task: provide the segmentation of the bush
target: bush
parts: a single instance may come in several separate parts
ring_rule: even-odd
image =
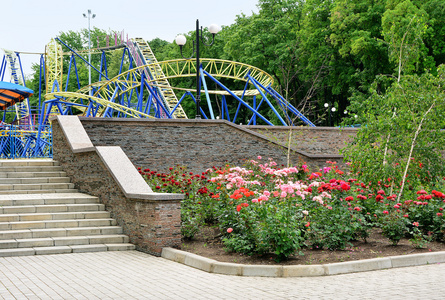
[[[362,238],[366,240],[372,227],[378,227],[395,246],[403,236],[411,237],[414,246],[421,246],[426,239],[443,240],[445,235],[445,220],[443,214],[445,194],[437,190],[443,188],[443,182],[439,185],[435,184],[436,190],[427,193],[428,187],[419,186],[420,182],[410,182],[411,188],[405,194],[406,200],[396,203],[397,193],[401,186],[395,182],[393,178],[387,178],[374,184],[361,182],[350,173],[341,171],[335,162],[327,162],[326,167],[311,173],[307,166],[279,168],[273,160],[264,161],[260,158],[248,161],[243,167],[228,165],[222,168],[213,167],[200,174],[189,173],[183,167],[171,168],[169,173],[159,173],[145,169],[140,171],[152,188],[162,192],[185,193],[186,196],[182,203],[182,235],[190,240],[204,224],[216,224],[220,229],[225,248],[229,251],[244,253],[249,255],[275,253],[278,261],[299,253],[303,247],[322,248],[334,250],[347,248],[352,241]]]

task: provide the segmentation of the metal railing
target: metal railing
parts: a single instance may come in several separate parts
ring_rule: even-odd
[[[0,159],[36,158],[52,158],[52,133],[51,126],[48,125],[44,126],[15,125],[3,124],[0,127]]]

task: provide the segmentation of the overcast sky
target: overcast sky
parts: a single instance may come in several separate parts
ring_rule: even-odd
[[[250,15],[254,12],[258,12],[257,4],[258,0],[137,0],[74,0],[13,0],[3,3],[0,32],[0,48],[21,52],[34,52],[43,53],[47,43],[61,32],[71,31],[79,31],[83,28],[88,28],[88,19],[82,16],[90,9],[96,16],[91,22],[91,27],[96,27],[104,30],[123,31],[130,38],[140,37],[146,40],[151,40],[157,37],[172,43],[177,34],[191,31],[195,29],[196,19],[200,20],[200,25],[207,27],[214,22],[220,26],[233,24],[236,17],[242,13]],[[39,55],[21,54],[24,73],[29,75],[31,64],[39,62]],[[9,81],[9,68],[3,80]],[[1,50],[1,58],[4,52]]]

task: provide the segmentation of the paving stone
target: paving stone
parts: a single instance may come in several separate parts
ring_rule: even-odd
[[[213,264],[212,274],[213,273],[229,275],[234,275],[239,276],[243,274],[243,265],[239,264],[222,262],[217,262]]]
[[[100,227],[84,227],[80,228],[76,227],[77,228],[67,228],[66,231],[66,236],[75,236],[84,235],[82,236],[91,235],[101,234],[101,230]]]
[[[206,258],[190,253],[185,256],[185,259],[184,264],[188,266],[196,268],[207,272],[211,272],[212,268],[212,264],[216,262],[215,260],[210,259]]]
[[[0,249],[17,248],[17,241],[14,239],[2,239],[4,240],[0,240]]]
[[[49,296],[39,298],[46,299],[74,299],[73,295],[80,299],[96,299],[90,295],[103,299],[255,299],[403,299],[443,299],[443,279],[445,275],[445,264],[439,264],[328,276],[283,278],[230,276],[205,272],[185,265],[136,251],[94,252],[92,253],[75,253],[60,255],[50,255],[7,257],[0,258],[1,283],[7,288],[1,290],[0,298],[11,299],[28,299],[38,294],[39,289]]]
[[[72,249],[68,246],[56,246],[52,247],[38,247],[32,248],[35,250],[35,254],[38,255],[43,255],[58,254],[71,253],[72,251]]]
[[[377,258],[375,259],[370,259],[358,261],[353,261],[341,263],[336,263],[328,264],[324,265],[326,269],[326,274],[329,275],[341,274],[343,273],[358,272],[376,270],[386,269],[392,267],[391,260],[390,258]]]
[[[326,272],[326,268],[322,265],[297,265],[295,266],[283,266],[283,277],[307,277],[320,276],[327,275]]]
[[[49,247],[54,246],[54,240],[51,238],[40,238],[36,239],[34,238],[32,239],[21,239],[17,240],[17,244],[18,248],[24,248],[43,247]]]
[[[26,256],[33,255],[35,254],[35,250],[31,248],[16,248],[14,249],[1,249],[0,252],[0,257],[21,256]]]
[[[392,267],[404,267],[421,265],[439,263],[445,263],[445,252],[436,252],[438,253],[431,252],[433,253],[412,254],[410,255],[396,256],[389,258],[391,259]]]
[[[69,246],[72,248],[72,252],[75,253],[94,252],[100,252],[107,251],[108,249],[106,245],[102,244],[96,244],[92,245],[85,245]]]
[[[32,234],[31,230],[27,229],[25,230],[12,230],[0,231],[0,235],[2,238],[3,239],[18,239],[31,238],[33,237]]]
[[[52,228],[48,229],[31,229],[32,237],[35,238],[55,237],[65,237],[67,234],[67,230],[69,229],[61,228]]]
[[[134,244],[126,243],[118,243],[116,244],[105,244],[106,247],[107,245],[107,250],[110,251],[124,251],[135,250],[136,246]]]
[[[55,247],[56,246],[62,246],[81,245],[86,245],[90,243],[89,240],[89,238],[85,236],[72,236],[70,237],[55,237],[53,238]]]
[[[242,271],[242,275],[245,276],[266,277],[282,277],[283,271],[282,266],[278,266],[258,265],[244,265]]]

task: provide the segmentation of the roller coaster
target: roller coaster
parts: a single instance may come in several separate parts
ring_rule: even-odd
[[[297,118],[309,126],[315,126],[272,87],[274,80],[269,74],[253,66],[231,61],[216,59],[201,59],[201,63],[198,67],[192,59],[179,59],[158,62],[148,43],[141,38],[125,39],[123,33],[114,35],[114,45],[110,45],[107,38],[107,47],[99,47],[88,50],[77,51],[58,38],[52,40],[45,46],[45,52],[40,54],[40,78],[38,95],[39,103],[37,109],[32,109],[29,104],[29,99],[15,104],[3,113],[3,119],[0,125],[0,158],[39,157],[51,157],[51,134],[50,117],[58,114],[65,115],[73,114],[90,117],[158,118],[181,119],[188,118],[181,105],[187,101],[196,101],[195,89],[171,85],[172,80],[179,78],[195,77],[199,70],[199,93],[205,94],[205,101],[201,101],[200,110],[204,119],[223,119],[238,124],[242,109],[243,120],[248,120],[245,125],[255,125],[259,124],[273,126],[274,121],[280,125],[293,125]],[[0,70],[0,77],[2,81],[8,66],[11,73],[11,81],[17,84],[25,85],[21,64],[20,52],[5,50]],[[99,80],[81,88],[77,65],[79,60],[91,68],[97,73]],[[107,69],[110,52],[120,51],[121,57],[118,75],[109,78]],[[84,57],[88,52],[100,56],[100,65],[89,64]],[[224,79],[239,82],[243,89],[231,90],[224,84]],[[15,115],[12,123],[5,124],[7,113]],[[69,61],[67,74],[63,74],[64,58]],[[216,88],[210,91],[208,81]],[[219,107],[216,114],[213,106]],[[177,94],[182,96],[178,99]]]

